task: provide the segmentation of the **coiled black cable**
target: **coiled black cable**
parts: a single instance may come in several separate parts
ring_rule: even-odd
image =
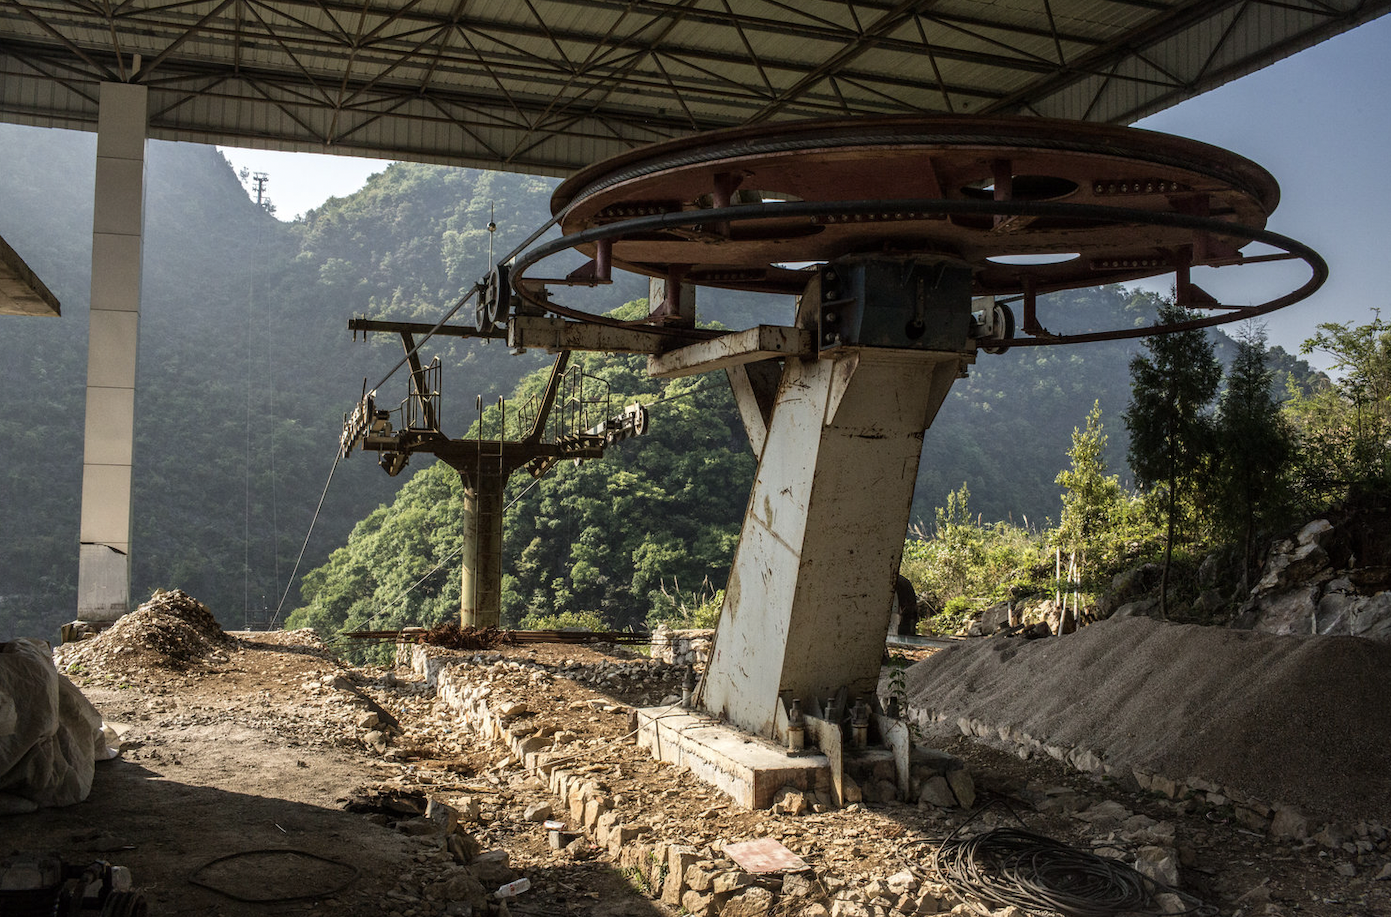
[[[931,865],[947,885],[965,900],[975,899],[994,907],[1016,906],[1032,911],[1054,912],[1069,917],[1114,917],[1117,913],[1154,914],[1187,914],[1193,917],[1216,917],[1218,910],[1197,899],[1155,881],[1123,863],[1063,844],[1049,837],[1020,828],[999,828],[968,836],[958,836],[969,821],[941,843],[933,853]],[[1163,910],[1157,898],[1164,893],[1176,894],[1186,907],[1184,911]]]

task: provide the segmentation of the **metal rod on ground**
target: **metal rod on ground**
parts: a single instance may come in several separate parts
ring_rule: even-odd
[[[497,631],[503,643],[552,643],[569,644],[602,643],[636,645],[650,642],[651,634],[643,632],[534,631]],[[363,640],[396,641],[415,640],[429,633],[427,629],[415,627],[387,630],[364,630],[341,633],[341,638]]]

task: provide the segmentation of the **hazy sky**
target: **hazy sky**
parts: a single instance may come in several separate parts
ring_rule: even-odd
[[[1388,304],[1382,246],[1391,241],[1391,54],[1391,16],[1387,16],[1140,122],[1139,126],[1205,141],[1249,157],[1273,173],[1282,186],[1282,201],[1267,227],[1312,246],[1330,263],[1331,279],[1314,298],[1266,317],[1270,341],[1294,351],[1321,321],[1367,322],[1373,310]],[[387,163],[347,157],[281,153],[222,148],[233,164],[269,174],[268,192],[281,218],[289,220],[335,196],[351,194]],[[1224,269],[1207,277],[1195,272],[1195,281],[1224,301],[1241,304],[1265,301],[1302,284],[1308,272],[1302,268],[1269,266]]]

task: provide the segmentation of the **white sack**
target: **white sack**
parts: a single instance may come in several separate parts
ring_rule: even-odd
[[[30,639],[0,644],[0,812],[30,810],[39,806],[67,806],[84,800],[91,790],[97,753],[106,751],[101,718],[94,707],[68,679],[57,672],[47,645]]]

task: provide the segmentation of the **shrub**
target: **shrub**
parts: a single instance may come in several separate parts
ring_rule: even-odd
[[[929,535],[917,526],[905,545],[900,571],[909,579],[930,609],[939,609],[933,616],[933,630],[954,630],[973,612],[997,601],[1044,590],[1052,575],[1052,558],[1044,536],[1029,529],[1004,522],[984,524],[969,517],[969,489],[965,485],[948,496],[946,506],[937,510],[935,530]]]
[[[661,584],[660,590],[652,594],[653,606],[646,619],[649,628],[653,629],[662,624],[677,629],[704,629],[717,627],[725,596],[725,589],[716,589],[707,576],[699,589],[689,592],[682,591],[676,582],[669,590],[664,580]]]
[[[593,612],[566,611],[552,614],[542,614],[532,613],[525,616],[519,624],[518,629],[525,630],[554,630],[605,631],[610,629],[602,617]]]

